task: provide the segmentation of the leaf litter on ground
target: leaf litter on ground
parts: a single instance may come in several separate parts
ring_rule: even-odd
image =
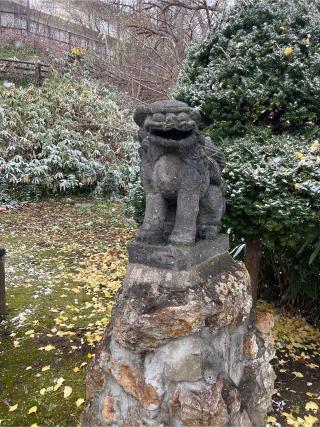
[[[87,366],[93,358],[95,346],[99,342],[110,317],[114,296],[120,285],[126,269],[127,258],[126,245],[133,236],[136,226],[126,217],[123,204],[115,202],[65,199],[58,201],[24,204],[23,209],[9,210],[1,216],[0,233],[0,246],[6,247],[8,253],[6,265],[8,315],[0,328],[0,354],[1,364],[6,367],[0,371],[0,417],[3,425],[31,425],[30,418],[39,425],[77,425],[85,400],[84,382]]]

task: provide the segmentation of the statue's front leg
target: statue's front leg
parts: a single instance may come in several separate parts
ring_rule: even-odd
[[[195,242],[196,234],[196,228],[197,218],[199,211],[199,206],[200,194],[190,191],[182,190],[178,193],[176,215],[174,228],[169,238],[169,242],[175,244],[181,244],[190,245]]]
[[[163,240],[163,235],[164,223],[166,215],[166,208],[167,210],[166,202],[161,194],[157,192],[146,192],[146,204],[144,220],[143,224],[140,228],[139,232],[137,236],[137,240],[149,242],[159,242]]]
[[[197,226],[200,239],[205,239],[214,240],[216,236],[219,232],[221,228],[221,219],[225,211],[225,202],[224,198],[223,193],[220,186],[210,185],[210,186],[206,194],[201,198],[200,203],[200,209],[198,217],[198,222]]]

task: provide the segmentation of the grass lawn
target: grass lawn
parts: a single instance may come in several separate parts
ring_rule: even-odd
[[[87,364],[92,361],[94,349],[109,319],[115,294],[125,273],[127,258],[126,245],[136,231],[135,225],[127,217],[123,206],[119,203],[84,200],[72,198],[24,205],[19,210],[10,210],[0,215],[0,247],[7,248],[7,293],[8,315],[0,327],[0,426],[77,425],[85,401],[85,375]],[[274,365],[278,377],[274,399],[274,412],[268,419],[271,425],[319,426],[320,386],[320,370],[318,365],[320,353],[320,332],[309,325],[300,317],[288,315],[267,304],[261,303],[262,308],[275,312],[276,320],[274,336],[277,353]]]

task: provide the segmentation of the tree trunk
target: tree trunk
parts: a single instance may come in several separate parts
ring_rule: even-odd
[[[258,295],[259,283],[260,265],[262,253],[262,245],[261,238],[257,237],[247,237],[246,242],[245,265],[250,275],[251,281],[251,285],[253,301],[253,309],[255,309]]]

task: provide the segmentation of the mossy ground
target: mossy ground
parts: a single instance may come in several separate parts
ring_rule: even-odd
[[[6,267],[8,316],[0,326],[0,426],[20,426],[45,425],[66,426],[77,425],[84,403],[81,399],[85,399],[85,376],[87,364],[91,362],[95,346],[99,341],[110,315],[115,293],[119,287],[126,268],[127,258],[126,244],[135,234],[136,227],[126,215],[123,205],[119,203],[86,200],[73,198],[24,205],[19,209],[0,214],[0,247],[5,247],[8,252]],[[319,426],[317,406],[320,406],[320,371],[318,366],[320,353],[320,333],[298,316],[289,315],[262,303],[262,308],[274,312],[276,319],[274,334],[277,356],[274,361],[277,378],[274,400],[274,412],[269,419],[269,425]],[[64,397],[65,387],[73,389],[69,397]],[[35,413],[27,414],[32,407],[37,408]]]
[[[8,314],[0,329],[0,424],[9,426],[48,425],[76,425],[83,406],[76,407],[77,400],[85,397],[84,383],[86,366],[91,360],[94,349],[109,318],[113,297],[120,284],[126,266],[126,242],[132,237],[133,227],[125,217],[123,207],[119,203],[92,202],[70,199],[66,201],[24,205],[22,209],[9,212],[1,215],[0,236],[0,245],[8,250],[6,270],[7,276],[7,300]],[[70,397],[64,398],[64,386],[73,387]],[[37,413],[28,414],[29,409],[37,405]],[[58,378],[64,379],[60,388]]]

